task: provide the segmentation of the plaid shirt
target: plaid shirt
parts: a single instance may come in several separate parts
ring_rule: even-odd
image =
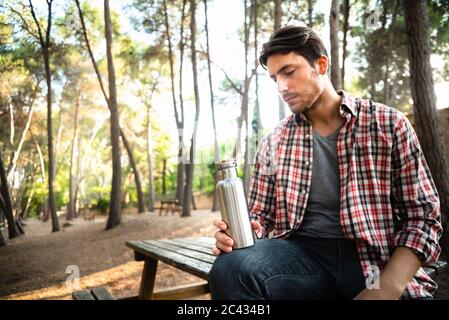
[[[345,120],[337,138],[337,154],[341,189],[340,222],[345,237],[355,241],[363,273],[366,278],[372,279],[378,276],[392,256],[395,247],[404,246],[412,249],[418,256],[424,266],[437,260],[440,253],[439,239],[442,233],[440,221],[440,207],[438,194],[414,130],[407,118],[396,109],[364,99],[356,99],[341,93],[343,97],[339,112]],[[273,132],[261,141],[255,160],[248,201],[252,219],[260,222],[265,230],[258,237],[286,238],[301,225],[308,200],[311,182],[313,155],[312,125],[302,113],[290,115],[280,122]],[[420,268],[403,293],[402,298],[430,297],[437,287],[436,283]]]

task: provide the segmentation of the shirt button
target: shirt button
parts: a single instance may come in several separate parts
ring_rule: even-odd
[[[307,139],[309,139],[310,135],[308,134],[306,134],[305,137]]]
[[[302,194],[306,194],[306,190],[304,189],[300,192],[302,192]]]
[[[308,166],[310,166],[310,161],[306,160],[308,161],[305,161],[305,165]]]

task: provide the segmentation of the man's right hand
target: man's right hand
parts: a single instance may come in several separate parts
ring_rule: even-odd
[[[216,256],[220,255],[222,251],[227,253],[231,252],[234,244],[234,240],[229,236],[225,232],[228,228],[226,223],[222,219],[216,218],[212,224],[219,229],[215,234],[216,242],[216,246],[212,250],[213,254]],[[261,234],[262,230],[261,224],[257,221],[252,221],[251,224],[253,229],[257,234]]]

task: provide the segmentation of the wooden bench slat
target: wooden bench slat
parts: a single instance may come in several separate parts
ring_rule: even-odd
[[[207,283],[202,284],[194,284],[184,285],[164,290],[159,291],[154,293],[152,298],[156,300],[175,300],[187,298],[209,293],[211,292]]]
[[[156,259],[173,266],[185,271],[189,272],[205,280],[208,280],[208,275],[210,270],[212,266],[212,263],[209,263],[192,258],[187,257],[183,255],[157,247],[148,243],[141,241],[129,241],[125,244],[132,249],[146,255],[147,256]]]
[[[82,290],[78,291],[72,292],[72,296],[74,300],[95,300],[95,297],[91,294],[90,290]]]
[[[203,237],[201,238],[182,238],[178,239],[178,240],[188,244],[190,244],[205,248],[211,250],[214,245],[215,245],[215,241],[214,238],[209,238]]]
[[[164,241],[156,240],[144,240],[145,243],[149,243],[158,247],[177,253],[184,255],[187,257],[193,258],[202,261],[210,263],[214,262],[216,258],[215,256],[188,249],[184,248],[171,244],[168,243]]]
[[[107,288],[103,287],[92,288],[91,291],[92,295],[97,299],[95,300],[117,300],[109,291]]]
[[[435,270],[437,274],[441,274],[446,272],[447,270],[448,272],[448,263],[445,261],[440,261],[442,260],[438,261],[437,261],[428,266],[427,267]]]
[[[178,240],[180,239],[166,239],[160,241],[176,245],[180,247],[196,251],[211,255],[213,255],[211,248],[213,247],[207,249],[201,246],[193,245],[193,244],[181,241]]]

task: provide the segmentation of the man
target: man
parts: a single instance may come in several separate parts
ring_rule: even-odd
[[[233,240],[225,233],[227,226],[222,220],[216,219],[213,224],[220,229],[216,233],[216,246],[212,251],[218,256],[211,270],[209,282],[213,299],[431,299],[437,284],[420,268],[437,260],[441,250],[438,242],[442,232],[438,194],[414,130],[406,117],[396,109],[364,99],[356,99],[334,90],[328,76],[329,62],[326,50],[320,39],[310,28],[289,26],[277,30],[264,46],[259,60],[277,84],[279,93],[288,105],[293,114],[284,119],[269,136],[260,143],[249,193],[249,204],[253,228],[259,239],[253,247],[232,251]]]

